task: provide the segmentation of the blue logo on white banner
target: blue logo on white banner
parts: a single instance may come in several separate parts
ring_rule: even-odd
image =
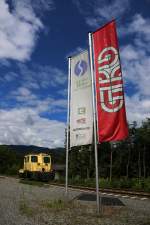
[[[77,76],[81,76],[84,75],[87,70],[87,65],[86,61],[82,60],[79,60],[75,66],[75,67],[74,71]]]

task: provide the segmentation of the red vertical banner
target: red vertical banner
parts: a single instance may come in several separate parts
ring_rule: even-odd
[[[115,141],[125,139],[128,135],[128,129],[126,117],[124,97],[123,88],[123,84],[119,54],[118,42],[117,37],[115,21],[114,20],[104,26],[93,33],[93,39],[94,61],[95,71],[96,79],[95,77],[96,83],[96,90],[97,112],[97,118],[98,140],[100,142],[104,142]]]

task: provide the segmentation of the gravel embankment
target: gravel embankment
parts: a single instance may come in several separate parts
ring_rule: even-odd
[[[19,183],[19,180],[12,178],[0,178],[0,225],[97,225],[95,224],[104,225],[150,225],[150,200],[144,201],[124,199],[120,200],[126,205],[122,207],[115,206],[113,207],[107,206],[103,207],[103,216],[98,216],[95,211],[96,207],[94,202],[83,202],[73,199],[81,193],[78,191],[69,191],[69,203],[66,199],[64,195],[64,188],[55,187],[55,186],[46,187],[41,187],[35,186]]]

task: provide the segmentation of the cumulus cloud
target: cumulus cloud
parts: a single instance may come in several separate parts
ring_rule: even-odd
[[[12,1],[16,4],[13,4],[13,8],[10,10],[9,6],[6,0],[1,0],[0,3],[0,12],[1,10],[0,17],[0,59],[12,59],[22,61],[28,60],[29,59],[37,41],[39,33],[44,27],[44,26],[41,20],[36,14],[32,4],[31,5],[31,1],[16,1],[18,0]]]
[[[142,121],[143,121],[147,118],[150,118],[150,99],[141,98],[141,96],[137,93],[133,95],[129,97],[130,96],[126,96],[126,103],[127,117],[129,122],[137,121],[138,125],[140,125]]]
[[[132,20],[128,26],[123,27],[122,32],[124,31],[124,37],[130,36],[132,42],[129,44],[121,47],[121,59],[123,67],[123,73],[125,80],[126,89],[128,90],[130,85],[132,89],[132,94],[127,92],[128,96],[126,96],[126,101],[128,116],[129,120],[137,120],[139,123],[147,117],[150,117],[150,112],[149,108],[150,104],[150,90],[149,86],[150,82],[150,78],[149,74],[150,68],[150,57],[149,50],[147,47],[150,40],[149,37],[149,31],[150,29],[149,20],[141,16],[143,15],[136,14],[132,19]]]
[[[65,99],[52,96],[51,89],[58,90],[58,86],[63,87],[59,89],[61,92],[65,84],[67,77],[63,71],[54,67],[46,65],[44,66],[35,64],[31,64],[28,67],[24,62],[29,59],[34,49],[41,30],[45,29],[42,20],[43,12],[53,9],[54,5],[52,0],[38,0],[34,1],[30,0],[12,0],[10,5],[7,0],[1,0],[0,3],[0,66],[5,66],[9,67],[13,64],[9,59],[21,61],[14,64],[15,71],[10,71],[6,73],[2,73],[0,78],[3,101],[1,101],[0,118],[1,127],[0,132],[0,144],[15,144],[34,145],[53,148],[54,147],[59,147],[64,145],[65,127],[65,123],[63,122],[51,119],[51,115],[55,113],[57,115],[64,112],[66,113],[67,103]]]
[[[149,20],[145,19],[140,15],[135,15],[132,20],[127,29],[126,30],[126,35],[130,35],[132,38],[132,43],[124,46],[121,49],[121,56],[123,64],[123,67],[125,78],[128,83],[130,82],[135,85],[139,94],[142,95],[150,97],[150,91],[149,87],[150,79],[149,73],[150,69],[150,60],[149,49],[147,48],[147,44],[148,44],[146,40],[148,40],[149,36],[148,34],[150,29]]]
[[[35,66],[36,70],[32,68],[28,68],[26,64],[19,64],[19,72],[10,72],[4,75],[4,79],[1,80],[1,88],[5,85],[5,91],[3,99],[1,102],[0,119],[1,126],[0,135],[0,144],[15,144],[34,145],[46,147],[60,147],[64,145],[65,123],[63,122],[51,119],[52,115],[54,115],[59,118],[61,114],[66,114],[67,106],[67,100],[63,96],[58,98],[51,93],[51,88],[54,87],[58,92],[58,85],[63,86],[66,79],[65,74],[59,69],[47,66],[45,67],[39,66],[39,68]],[[59,92],[61,89],[63,92],[63,88],[59,88]]]
[[[140,14],[136,14],[133,18],[131,23],[129,25],[127,29],[127,32],[132,34],[133,32],[136,36],[136,38],[142,38],[146,41],[150,41],[150,19],[146,19]]]
[[[11,92],[9,95],[8,99],[13,100],[15,103],[14,107],[17,106],[25,107],[29,107],[33,109],[35,112],[39,114],[43,112],[46,112],[50,114],[58,112],[60,113],[62,112],[66,112],[67,104],[67,99],[62,98],[56,99],[57,98],[48,97],[44,95],[41,98],[41,94],[33,94],[35,93],[26,87],[22,86],[23,87],[20,87],[16,90]]]
[[[0,122],[1,126],[0,133],[0,144],[29,145],[33,145],[52,148],[57,147],[63,146],[64,144],[65,127],[65,123],[54,120],[48,120],[50,119],[40,117],[36,111],[32,109],[28,108],[26,108],[16,109],[18,108],[7,111],[5,110],[0,110]]]
[[[65,123],[61,121],[60,116],[66,114],[67,106],[67,98],[63,96],[63,86],[65,86],[67,77],[64,72],[56,68],[49,66],[36,65],[36,64],[28,66],[22,63],[17,64],[18,71],[13,72],[13,71],[3,75],[1,81],[1,90],[4,85],[5,89],[5,93],[3,93],[3,98],[1,102],[0,119],[1,127],[0,136],[0,144],[15,144],[36,145],[46,147],[59,147],[63,146],[64,142],[65,127]],[[54,120],[51,118],[54,114],[60,121]]]
[[[11,85],[12,89],[14,89],[14,83],[17,88],[24,86],[22,87],[24,87],[28,89],[33,90],[37,92],[43,93],[47,91],[49,88],[49,94],[51,89],[55,89],[54,96],[58,90],[62,94],[65,87],[66,89],[67,79],[68,75],[62,70],[58,68],[48,65],[30,64],[30,66],[26,64],[22,63],[17,63],[17,68],[16,72],[10,71],[6,73],[2,73],[0,78],[1,82],[1,85]]]
[[[20,5],[20,3],[26,6],[28,6],[32,5],[32,7],[34,10],[35,12],[36,10],[36,14],[40,14],[40,15],[46,11],[48,11],[54,9],[54,4],[53,0],[35,0],[37,1],[29,0],[12,0],[14,6],[15,6],[19,3]]]
[[[134,36],[133,37],[133,40],[136,45],[140,47],[144,47],[144,50],[150,51],[148,48],[145,48],[146,44],[148,44],[150,40],[150,20],[149,18],[145,18],[140,14],[135,14],[132,18],[129,23],[120,27],[119,28],[119,33],[121,38],[123,38],[123,36],[130,35]]]
[[[30,87],[34,89],[44,88],[57,87],[65,84],[67,80],[67,75],[61,70],[55,67],[49,66],[51,65],[46,65],[44,66],[35,64],[30,67],[29,67],[26,65],[21,63],[19,64],[18,64],[21,76],[23,81],[27,87]]]
[[[37,96],[31,92],[28,88],[24,87],[20,87],[16,90],[11,92],[10,97],[11,98],[15,98],[15,100],[19,102],[31,104],[31,102],[35,102],[37,100]]]

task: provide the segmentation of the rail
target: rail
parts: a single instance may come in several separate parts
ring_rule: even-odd
[[[149,198],[150,200],[150,194],[149,192],[139,191],[130,190],[124,189],[118,189],[106,188],[104,189],[100,188],[99,191],[103,193],[108,193],[117,194],[124,195],[135,196],[143,198],[141,197]],[[95,188],[89,187],[78,186],[72,185],[67,186],[72,189],[87,191],[91,191],[94,192],[96,191]],[[66,185],[62,184],[54,183],[50,182],[51,185],[59,186],[63,187]]]

